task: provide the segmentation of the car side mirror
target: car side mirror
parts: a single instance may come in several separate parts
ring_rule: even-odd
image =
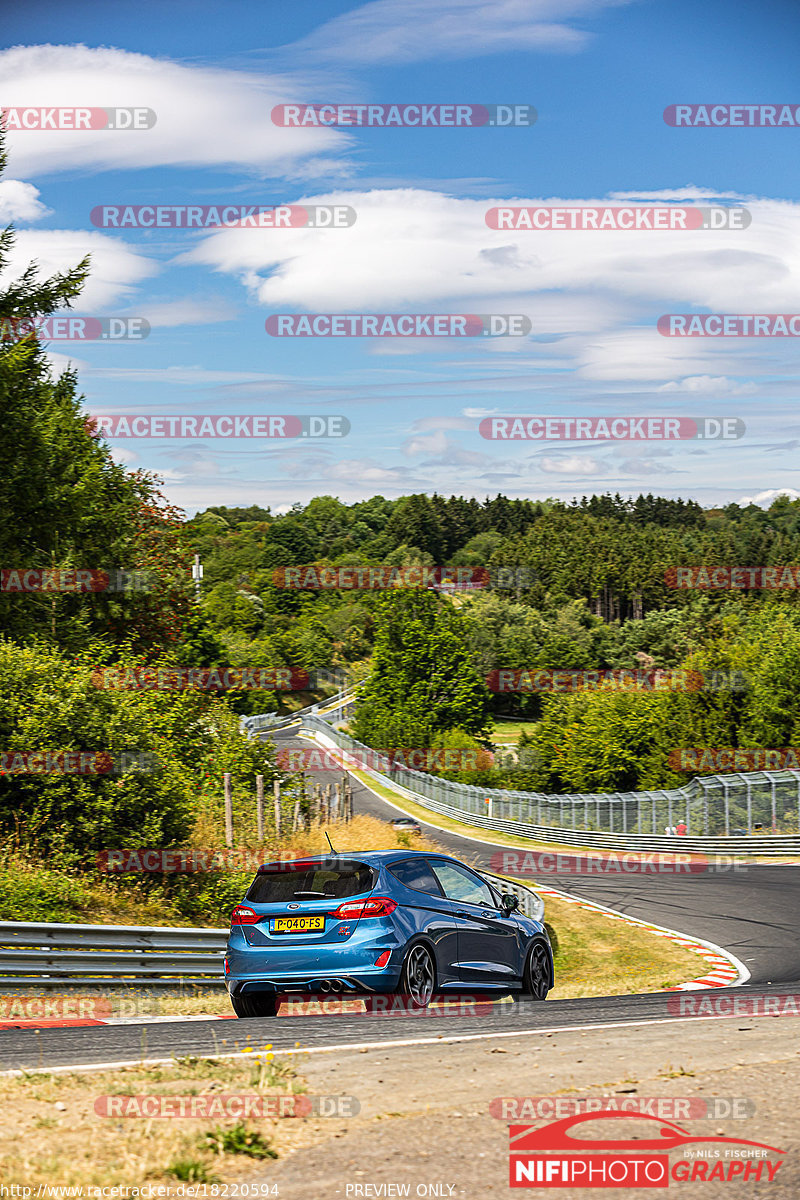
[[[501,905],[504,912],[507,915],[519,909],[519,899],[515,894],[503,893],[501,896]]]

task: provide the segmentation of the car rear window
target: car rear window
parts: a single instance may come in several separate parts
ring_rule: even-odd
[[[335,860],[329,859],[324,862],[309,863],[291,862],[269,864],[260,869],[246,896],[246,900],[256,903],[279,903],[285,901],[321,898],[310,893],[323,893],[325,897],[341,899],[360,895],[373,889],[376,876],[374,869],[367,864],[354,860]],[[296,893],[309,893],[305,896]]]
[[[413,858],[390,864],[387,868],[399,881],[412,889],[432,894],[441,897],[442,892],[429,864],[425,859]]]

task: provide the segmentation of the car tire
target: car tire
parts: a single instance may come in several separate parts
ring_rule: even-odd
[[[399,992],[408,996],[413,1006],[422,1009],[428,1007],[435,993],[436,981],[436,970],[433,955],[426,944],[419,942],[412,946],[405,958],[399,984]]]
[[[273,993],[254,993],[248,995],[230,996],[231,1003],[237,1018],[273,1017],[277,1015],[278,996]]]
[[[541,1001],[545,1000],[550,987],[551,970],[550,959],[547,949],[543,942],[535,942],[529,951],[523,975],[523,994],[526,998]]]

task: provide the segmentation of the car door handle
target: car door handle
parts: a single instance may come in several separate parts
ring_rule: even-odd
[[[473,915],[466,911],[460,910],[456,910],[454,914],[455,916],[465,918],[469,918]]]

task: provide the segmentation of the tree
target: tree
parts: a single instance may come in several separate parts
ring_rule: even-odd
[[[28,570],[53,568],[112,571],[116,568],[148,572],[123,591],[69,592],[63,590],[0,592],[0,620],[6,633],[20,641],[39,637],[75,650],[97,635],[113,641],[166,644],[177,637],[186,608],[176,525],[179,516],[158,495],[155,479],[142,473],[130,473],[113,461],[109,449],[93,431],[76,393],[77,377],[71,370],[54,379],[36,332],[22,333],[25,324],[69,305],[82,289],[88,270],[88,258],[72,269],[41,282],[33,265],[0,293],[0,509],[0,559],[4,567]],[[11,226],[0,234],[0,276],[7,266],[15,238]],[[6,161],[0,136],[0,173]]]
[[[395,590],[383,595],[378,599],[372,672],[356,711],[352,729],[356,738],[376,748],[428,748],[435,732],[458,729],[478,738],[488,738],[488,691],[470,656],[461,618],[448,601],[422,589]]]

